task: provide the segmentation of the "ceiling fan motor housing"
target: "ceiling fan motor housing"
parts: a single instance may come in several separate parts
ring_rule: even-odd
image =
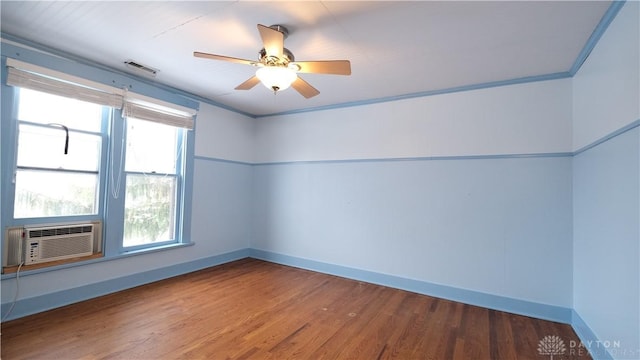
[[[277,57],[273,56],[267,56],[265,48],[262,48],[259,52],[259,61],[266,65],[274,65],[287,66],[290,62],[294,62],[295,58],[292,52],[288,48],[283,48],[283,58],[281,59]]]

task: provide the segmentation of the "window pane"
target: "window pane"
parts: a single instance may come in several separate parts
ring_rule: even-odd
[[[14,212],[14,218],[83,215],[97,214],[96,198],[98,183],[98,175],[73,173],[58,171],[44,171],[18,170],[16,176],[16,192]]]
[[[150,175],[139,175],[127,174],[126,181],[124,236],[123,246],[127,247],[146,244],[155,242],[173,240],[175,236],[175,212],[176,190],[176,178],[172,176]]]
[[[98,171],[100,156],[101,139],[99,136],[69,131],[69,137],[68,154],[64,155],[65,141],[65,131],[61,128],[53,128],[20,124],[19,129],[17,166],[50,168],[54,169],[64,169],[94,171]]]
[[[127,119],[127,130],[126,171],[150,173],[175,174],[176,170],[178,128],[162,124],[131,118]]]
[[[54,123],[59,123],[73,129],[97,132],[101,131],[102,106],[77,100],[49,94],[27,89],[20,89],[19,95],[18,118],[19,120],[45,124]]]

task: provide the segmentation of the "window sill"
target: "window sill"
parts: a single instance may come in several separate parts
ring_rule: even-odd
[[[148,254],[173,249],[187,247],[195,245],[194,241],[187,243],[176,243],[163,245],[155,247],[135,250],[123,252],[117,255],[105,256],[79,261],[71,262],[63,264],[41,267],[36,269],[22,270],[18,273],[20,277],[69,268],[88,265],[108,261],[126,258],[139,255]],[[16,272],[2,274],[1,278],[2,280],[14,278],[16,277]]]
[[[112,259],[117,258],[117,259],[125,257],[133,256],[142,254],[146,254],[170,249],[186,247],[194,245],[196,243],[191,242],[187,243],[175,243],[167,244],[149,248],[139,249],[135,250],[125,251],[118,255],[110,257]]]

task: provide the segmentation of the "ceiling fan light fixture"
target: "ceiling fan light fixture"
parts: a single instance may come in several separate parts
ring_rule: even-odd
[[[306,61],[296,61],[292,52],[284,47],[284,40],[288,34],[288,30],[280,25],[274,25],[267,27],[258,23],[257,27],[264,46],[259,52],[259,59],[256,61],[194,51],[193,56],[198,57],[225,61],[258,67],[256,74],[234,88],[238,90],[250,90],[260,82],[266,87],[276,93],[291,87],[301,95],[308,99],[321,93],[302,78],[296,74],[301,73],[329,74],[342,75],[351,75],[351,66],[349,60],[328,60]]]
[[[275,92],[284,90],[290,87],[297,77],[295,70],[286,67],[276,66],[266,66],[256,70],[256,75],[265,87]]]

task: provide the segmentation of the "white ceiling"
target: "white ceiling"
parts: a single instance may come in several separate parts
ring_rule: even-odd
[[[568,72],[612,1],[498,1],[494,2],[476,1],[307,1],[303,2],[239,1],[10,1],[1,0],[1,32],[123,71],[131,71],[124,64],[124,60],[131,60],[160,70],[153,81],[174,87],[248,114],[262,115],[357,102],[363,102],[504,80]],[[266,25],[281,24],[289,29],[290,34],[285,43],[299,61],[347,59],[351,61],[352,76],[305,74],[300,75],[320,91],[320,95],[307,100],[290,88],[275,95],[260,84],[249,91],[238,91],[233,88],[255,74],[255,67],[193,57],[193,50],[246,59],[257,59],[262,44],[256,27],[258,23]]]

